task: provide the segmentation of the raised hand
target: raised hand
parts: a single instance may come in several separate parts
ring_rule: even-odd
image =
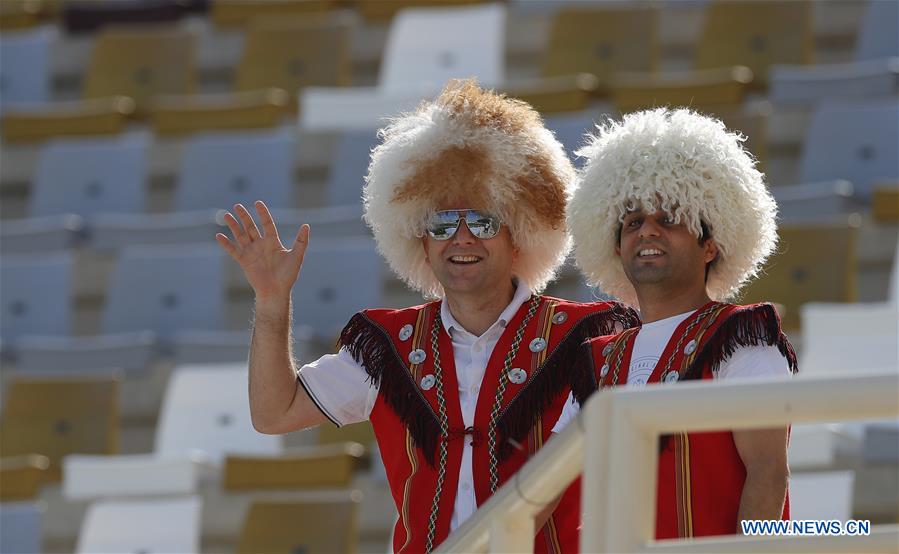
[[[241,203],[234,206],[237,218],[229,212],[225,216],[225,222],[233,235],[234,240],[229,239],[225,234],[217,233],[216,239],[229,255],[239,263],[258,300],[263,299],[282,299],[287,298],[298,276],[309,240],[310,229],[307,224],[302,225],[290,247],[285,247],[280,240],[273,218],[263,201],[256,201],[255,206],[263,230],[261,234],[252,216]]]

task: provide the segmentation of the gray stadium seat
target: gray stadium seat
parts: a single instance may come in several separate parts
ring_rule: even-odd
[[[264,199],[269,206],[293,207],[293,161],[295,150],[295,138],[289,130],[281,129],[275,131],[207,134],[199,135],[188,140],[184,149],[182,165],[175,194],[174,208],[178,211],[209,209],[229,209],[238,202],[250,207],[255,199]]]
[[[143,133],[123,137],[107,138],[60,139],[49,143],[42,150],[35,174],[30,203],[30,216],[41,216],[73,213],[84,216],[107,212],[141,213],[145,210],[147,164],[149,136]]]
[[[198,496],[182,498],[152,499],[113,501],[98,501],[91,504],[85,513],[75,551],[80,554],[97,554],[131,552],[180,552],[185,553],[200,552],[201,518],[202,501]]]
[[[0,296],[3,310],[0,316],[0,324],[4,346],[13,343],[21,336],[31,334],[68,336],[72,331],[70,294],[72,288],[73,256],[67,252],[50,254],[16,255],[5,255],[0,266]]]
[[[20,554],[38,554],[43,551],[41,547],[41,540],[43,513],[44,509],[40,503],[34,502],[11,502],[0,505],[0,552]]]
[[[4,31],[0,41],[0,109],[26,104],[40,104],[49,101],[50,50],[57,33],[51,28],[42,27],[25,31]]]
[[[899,3],[893,0],[869,0],[858,33],[856,49],[856,60],[865,60],[881,58],[891,56],[899,56]]]
[[[360,202],[346,205],[294,210],[272,210],[282,242],[292,240],[303,223],[310,224],[312,241],[329,238],[370,237],[370,231],[362,218],[362,207]]]
[[[781,104],[794,103],[813,103],[830,98],[871,98],[881,96],[895,96],[899,91],[899,56],[875,60],[813,66],[773,66],[770,71],[770,91],[769,96],[772,102]]]
[[[378,144],[378,140],[373,131],[358,131],[344,133],[340,139],[332,159],[328,184],[327,201],[329,206],[357,205],[361,208],[362,189],[369,164],[371,150]]]
[[[794,222],[829,219],[836,215],[843,215],[867,210],[865,204],[856,194],[851,182],[843,180],[835,180],[826,182],[779,186],[770,189],[778,205],[778,216],[781,221]]]
[[[301,275],[293,292],[295,322],[302,328],[308,328],[313,337],[331,342],[354,313],[362,309],[380,306],[384,264],[376,250],[373,239],[336,239],[312,241],[304,259]]]
[[[57,216],[51,216],[13,220],[6,220],[0,221],[0,249],[4,254],[40,252],[64,250],[75,246],[83,237],[85,224],[82,217],[72,214]]]
[[[179,212],[156,214],[99,214],[92,217],[89,223],[89,235],[88,239],[91,249],[101,251],[117,251],[130,246],[147,245],[180,245],[194,243],[209,243],[216,233],[225,229],[221,213],[211,210]]]
[[[882,100],[858,101],[830,101],[822,103],[816,108],[806,133],[800,164],[800,182],[814,182],[838,179],[845,179],[852,182],[861,198],[870,199],[875,182],[896,180],[899,176],[899,100],[890,98]]]
[[[554,133],[557,139],[564,147],[566,152],[578,168],[584,163],[573,153],[585,144],[585,134],[593,132],[596,124],[601,119],[601,114],[593,110],[572,114],[556,115],[545,118],[545,126]]]

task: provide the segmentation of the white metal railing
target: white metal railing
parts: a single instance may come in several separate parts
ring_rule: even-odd
[[[867,537],[721,537],[653,542],[658,435],[672,432],[773,427],[796,423],[877,419],[899,417],[899,373],[888,373],[738,382],[701,382],[633,389],[624,387],[603,391],[590,399],[576,421],[552,440],[438,548],[438,552],[533,552],[534,516],[561,494],[583,469],[581,552],[894,552],[899,541],[899,525],[876,526]]]

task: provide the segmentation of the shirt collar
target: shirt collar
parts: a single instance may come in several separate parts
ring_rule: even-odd
[[[491,329],[499,323],[504,328],[515,315],[523,304],[531,297],[532,292],[528,284],[519,278],[514,278],[513,283],[516,287],[511,301],[507,307],[503,310],[495,323],[491,325]],[[440,312],[443,326],[447,333],[451,336],[453,331],[460,331],[468,333],[461,324],[456,321],[451,312],[445,295],[441,303]]]

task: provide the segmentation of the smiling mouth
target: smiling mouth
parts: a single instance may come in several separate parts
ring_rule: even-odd
[[[644,248],[639,251],[637,257],[642,259],[651,258],[656,258],[664,255],[664,252],[658,249],[652,248]]]
[[[471,265],[479,262],[481,259],[480,257],[471,255],[455,255],[457,256],[452,256],[447,260],[451,263],[459,265]]]

